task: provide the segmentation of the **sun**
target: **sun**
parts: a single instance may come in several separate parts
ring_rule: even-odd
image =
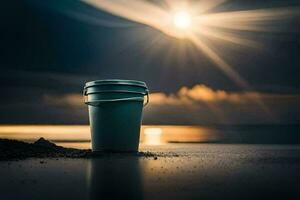
[[[189,13],[190,12],[184,11],[178,11],[174,14],[173,19],[173,23],[176,28],[182,29],[186,29],[190,27],[191,25],[191,17]]]

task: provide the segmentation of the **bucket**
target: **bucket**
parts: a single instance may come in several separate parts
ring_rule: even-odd
[[[85,102],[88,106],[91,131],[92,145],[92,150],[95,152],[99,151],[120,152],[136,152],[138,149],[143,106],[147,105],[149,101],[149,94],[148,89],[145,83],[140,81],[128,80],[111,79],[109,80],[99,80],[88,82],[85,85],[83,93]],[[143,99],[146,95],[146,100]]]

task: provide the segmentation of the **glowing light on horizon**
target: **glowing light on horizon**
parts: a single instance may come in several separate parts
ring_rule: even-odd
[[[162,144],[161,138],[162,134],[162,129],[160,128],[145,128],[144,133],[144,137],[145,135],[143,143],[147,145],[158,145]]]

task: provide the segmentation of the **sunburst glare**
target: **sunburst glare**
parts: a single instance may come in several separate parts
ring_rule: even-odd
[[[280,26],[276,26],[277,23],[290,17],[299,16],[299,7],[289,8],[274,8],[228,11],[216,12],[215,8],[226,2],[226,0],[192,1],[186,1],[166,0],[162,2],[136,0],[126,1],[119,0],[113,1],[81,0],[88,4],[107,12],[139,23],[144,24],[159,30],[167,35],[180,39],[184,39],[190,42],[210,60],[229,78],[238,86],[245,90],[253,90],[246,80],[239,74],[229,62],[224,59],[226,53],[228,57],[228,51],[223,48],[213,48],[212,46],[216,44],[222,44],[225,42],[229,44],[243,46],[258,49],[262,49],[262,44],[254,39],[250,39],[246,36],[250,32],[254,33],[261,32],[272,32],[281,31]],[[166,57],[174,59],[179,59],[186,55],[186,52],[181,55],[169,55]],[[258,99],[256,102],[268,112],[268,108],[265,107],[263,102]],[[178,48],[177,51],[182,53],[182,49]],[[171,49],[169,53],[175,51]]]
[[[200,50],[221,70],[233,81],[239,86],[244,89],[251,89],[248,83],[235,71],[231,65],[222,58],[222,52],[217,52],[211,48],[209,44],[205,42],[205,38],[210,38],[214,43],[222,42],[226,42],[237,45],[241,45],[253,48],[261,48],[261,44],[255,41],[246,38],[242,31],[251,31],[255,32],[262,31],[276,31],[276,29],[265,26],[276,22],[274,20],[279,20],[299,14],[299,9],[281,8],[274,8],[251,10],[221,12],[217,13],[210,11],[214,8],[227,1],[221,0],[201,1],[197,3],[192,1],[174,1],[166,0],[164,4],[168,7],[163,7],[151,1],[137,1],[139,0],[123,1],[119,0],[113,1],[103,0],[105,1],[87,0],[81,0],[95,7],[118,16],[140,23],[150,26],[157,29],[170,36],[177,38],[183,38],[190,41]]]
[[[186,29],[190,27],[191,25],[191,18],[190,14],[186,11],[179,11],[175,13],[173,21],[174,25],[178,28],[182,29]]]

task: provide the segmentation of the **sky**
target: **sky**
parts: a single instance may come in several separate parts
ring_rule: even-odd
[[[125,17],[121,14],[103,9],[81,1],[59,0],[51,1],[26,0],[22,1],[13,0],[2,2],[0,17],[1,29],[0,70],[0,87],[2,94],[0,100],[0,124],[88,124],[87,107],[83,104],[82,91],[85,82],[100,79],[129,79],[145,81],[151,92],[150,103],[144,110],[143,124],[296,124],[300,122],[300,46],[299,1],[293,0],[282,1],[276,0],[265,0],[223,1],[209,12],[242,11],[264,9],[284,10],[284,15],[277,18],[262,19],[253,25],[263,27],[263,31],[237,30],[230,32],[260,45],[253,47],[208,39],[211,48],[221,56],[247,83],[247,88],[238,84],[221,69],[200,49],[191,41],[170,36],[156,27]],[[168,7],[161,1],[145,1],[161,8]],[[143,9],[138,14],[138,18],[143,15]]]

